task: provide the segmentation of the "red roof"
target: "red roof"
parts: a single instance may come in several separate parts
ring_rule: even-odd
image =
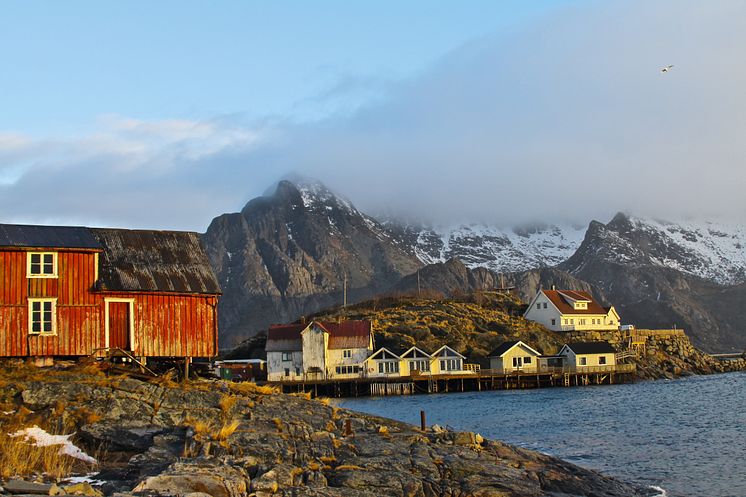
[[[574,315],[572,314],[587,315],[605,315],[609,313],[608,309],[597,303],[589,293],[580,291],[554,290],[541,290],[550,300],[557,309],[563,314]],[[572,300],[588,301],[587,309],[575,309],[572,304]]]
[[[371,322],[366,320],[349,320],[340,322],[322,321],[315,321],[312,323],[325,331],[329,334],[329,340],[328,347],[331,349],[354,348],[367,348],[370,342],[371,330]],[[308,327],[311,323],[304,324],[294,324],[272,325],[269,327],[267,338],[268,342],[280,340],[301,340],[301,332]]]
[[[298,340],[301,338],[300,334],[302,330],[306,328],[309,324],[282,324],[278,325],[270,325],[267,337],[268,340]]]

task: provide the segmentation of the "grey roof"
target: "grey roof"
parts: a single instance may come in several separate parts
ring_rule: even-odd
[[[603,341],[598,341],[594,342],[577,342],[565,344],[576,354],[588,354],[611,353],[616,353],[615,349],[607,342]]]
[[[220,287],[202,247],[197,233],[185,232],[89,228],[90,232],[104,250],[101,259],[100,279],[98,286],[99,290],[116,291],[127,291],[166,292],[204,294],[221,294]]]
[[[491,352],[488,357],[500,357],[512,348],[520,343],[524,347],[529,350],[541,356],[541,352],[531,347],[524,342],[520,340],[516,340],[514,341],[510,341],[504,342]]]
[[[83,227],[71,227],[49,226],[4,224],[0,224],[0,247],[37,248],[99,249],[103,248],[92,235],[89,228]]]
[[[516,340],[514,341],[510,341],[504,342],[491,352],[488,357],[500,357],[512,347],[520,342]]]

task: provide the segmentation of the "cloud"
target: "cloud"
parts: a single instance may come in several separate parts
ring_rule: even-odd
[[[252,129],[227,121],[196,122],[181,120],[147,121],[105,115],[99,121],[95,131],[87,136],[70,139],[36,139],[15,135],[0,135],[0,212],[4,213],[4,222],[20,222],[128,226],[203,230],[215,214],[230,210],[246,199],[240,188],[252,190],[265,184],[272,177],[247,170],[242,163],[265,138],[261,129]],[[257,176],[262,185],[251,184]]]
[[[53,221],[204,230],[213,216],[236,210],[278,178],[292,171],[319,178],[369,212],[387,211],[440,222],[479,221],[509,224],[537,221],[567,221],[608,220],[618,209],[672,220],[686,216],[725,217],[746,222],[746,146],[742,145],[746,130],[746,67],[739,63],[746,40],[746,3],[734,2],[669,1],[601,2],[556,11],[527,27],[478,39],[448,54],[427,71],[407,81],[393,81],[385,77],[344,76],[327,91],[312,97],[312,105],[347,102],[351,94],[373,95],[370,103],[311,122],[298,123],[288,119],[254,123],[232,117],[198,122],[179,120],[145,121],[116,116],[102,116],[94,133],[77,139],[40,139],[0,133],[0,209],[6,221]],[[659,68],[670,64],[675,67],[664,75]]]

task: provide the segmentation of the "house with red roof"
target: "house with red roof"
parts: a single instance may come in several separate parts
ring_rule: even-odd
[[[340,322],[324,321],[313,321],[309,323],[272,325],[268,330],[266,348],[268,381],[297,381],[360,377],[363,373],[363,364],[373,351],[373,335],[370,321],[362,320],[349,320]]]
[[[541,289],[532,300],[524,314],[524,318],[537,322],[554,331],[607,330],[617,330],[621,324],[619,315],[613,306],[603,306],[599,303],[587,292],[570,290],[547,290]]]

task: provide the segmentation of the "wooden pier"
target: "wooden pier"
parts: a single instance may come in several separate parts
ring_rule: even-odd
[[[305,392],[315,396],[336,397],[381,396],[496,390],[524,389],[597,385],[634,382],[635,364],[618,364],[610,367],[591,367],[580,369],[550,368],[537,372],[522,372],[500,373],[486,369],[476,373],[407,376],[340,378],[320,379],[269,383],[281,388],[284,393]]]

